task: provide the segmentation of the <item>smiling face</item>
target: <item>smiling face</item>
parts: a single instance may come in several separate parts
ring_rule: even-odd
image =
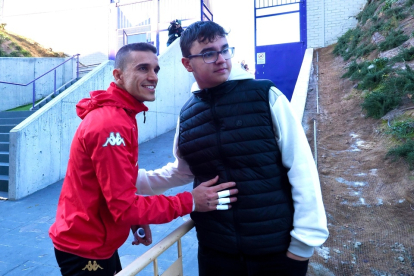
[[[209,64],[205,63],[202,57],[194,57],[190,59],[185,57],[182,58],[182,62],[184,66],[188,72],[192,72],[197,82],[200,89],[209,88],[219,85],[227,80],[230,74],[232,66],[231,59],[225,60],[221,54],[219,54],[217,61]],[[224,49],[229,47],[226,37],[217,37],[212,43],[207,40],[203,42],[194,41],[190,49],[191,55],[202,54],[206,52],[213,51],[220,51]]]
[[[158,81],[158,77],[157,75],[160,69],[157,56],[150,51],[132,51],[128,53],[127,61],[123,69],[118,68],[114,69],[113,74],[117,85],[125,90],[133,96],[137,100],[141,102],[148,101],[155,101],[155,89]]]

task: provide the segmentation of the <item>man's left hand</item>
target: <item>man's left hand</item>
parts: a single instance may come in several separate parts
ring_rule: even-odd
[[[152,236],[151,231],[149,225],[132,225],[131,228],[132,232],[134,236],[134,240],[132,243],[132,245],[137,245],[142,244],[146,246],[150,245],[152,242]],[[145,237],[144,238],[140,238],[137,233],[137,231],[139,228],[143,228],[145,233]]]

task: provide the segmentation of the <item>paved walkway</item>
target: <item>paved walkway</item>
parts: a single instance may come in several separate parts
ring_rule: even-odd
[[[48,276],[61,275],[54,256],[53,245],[48,235],[48,229],[54,221],[59,194],[61,189],[62,180],[52,185],[27,197],[17,201],[6,201],[0,200],[0,275],[17,275],[21,276],[25,275]],[[141,168],[154,169],[161,167],[167,163],[174,161],[172,149],[174,130],[140,145],[139,164]],[[197,256],[197,241],[194,228],[182,238],[184,275],[193,276],[198,275]],[[142,245],[136,246],[130,245],[133,239],[132,234],[119,250],[122,266],[125,267],[149,248]],[[186,216],[167,224],[152,226],[153,246],[157,243],[190,217]],[[174,245],[158,258],[160,275],[166,268],[175,261],[177,254],[177,247]],[[173,195],[184,190],[191,191],[191,184],[166,191],[164,195]],[[138,275],[153,275],[152,263]]]

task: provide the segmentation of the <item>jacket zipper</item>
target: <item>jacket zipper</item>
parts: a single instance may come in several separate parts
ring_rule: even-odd
[[[215,97],[213,93],[211,96],[211,107],[213,118],[215,124],[216,130],[216,136],[217,144],[220,156],[221,159],[225,168],[226,180],[230,181],[227,163],[222,149],[221,138],[220,140],[221,134],[221,128],[220,123],[217,116],[215,105]],[[234,208],[234,206],[232,207],[233,213],[233,218],[235,225],[236,234],[237,248],[241,253],[242,251],[240,234],[239,230],[240,230],[239,224],[237,218],[238,212],[238,208]]]

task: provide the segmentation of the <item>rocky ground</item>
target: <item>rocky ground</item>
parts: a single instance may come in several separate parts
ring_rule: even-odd
[[[332,55],[333,46],[320,49],[315,52],[313,71],[303,123],[305,127],[312,150],[314,150],[314,120],[317,131],[317,158],[322,190],[328,221],[330,237],[311,259],[308,275],[376,275],[410,275],[414,275],[414,204],[413,200],[414,190],[414,174],[403,161],[393,161],[384,157],[393,143],[385,133],[387,126],[386,121],[366,118],[361,107],[362,100],[361,91],[354,89],[355,83],[341,77],[345,72],[346,65],[341,58]],[[317,113],[317,90],[319,95]]]

